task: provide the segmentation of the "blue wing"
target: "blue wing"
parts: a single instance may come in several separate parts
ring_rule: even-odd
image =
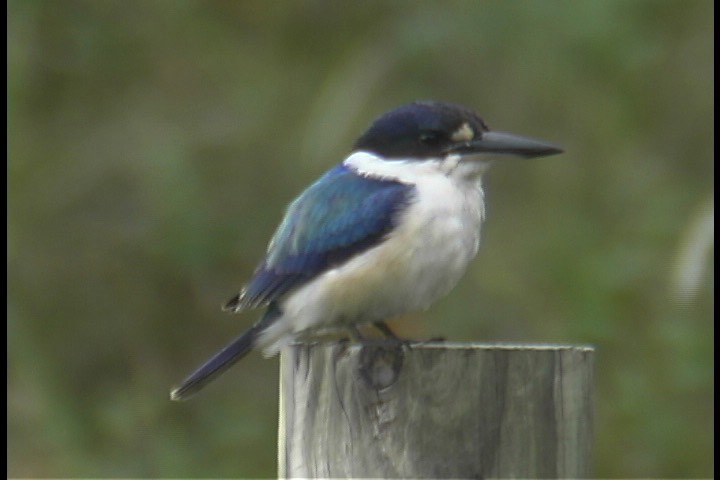
[[[394,227],[398,212],[408,205],[414,194],[414,186],[395,181],[361,176],[345,166],[340,165],[323,176],[290,205],[284,219],[271,241],[266,257],[243,292],[228,303],[224,308],[236,311],[267,304],[325,271],[378,244]]]

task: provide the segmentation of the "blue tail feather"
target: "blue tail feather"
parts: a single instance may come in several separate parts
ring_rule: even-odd
[[[170,395],[172,400],[179,401],[187,399],[199,391],[241,359],[255,347],[258,336],[263,331],[277,319],[281,313],[275,304],[271,304],[261,319],[247,331],[235,339],[228,345],[210,359],[184,380],[180,386],[172,390]]]

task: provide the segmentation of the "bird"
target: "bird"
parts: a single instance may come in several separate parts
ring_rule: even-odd
[[[264,257],[243,289],[222,307],[233,314],[264,307],[260,319],[171,391],[171,400],[186,400],[254,349],[262,349],[266,356],[276,355],[286,345],[322,332],[343,329],[359,335],[358,325],[373,325],[386,335],[397,338],[385,322],[392,317],[428,308],[457,284],[478,251],[485,208],[481,177],[500,155],[530,158],[559,154],[564,150],[554,144],[518,135],[493,131],[473,110],[460,105],[438,101],[417,101],[397,107],[377,118],[355,142],[348,156],[304,190],[286,209],[285,215],[270,241]]]

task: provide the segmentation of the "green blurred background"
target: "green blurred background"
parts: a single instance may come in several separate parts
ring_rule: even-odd
[[[481,252],[457,290],[425,313],[408,316],[394,324],[405,336],[444,336],[455,341],[565,342],[597,345],[597,477],[713,477],[713,37],[712,1],[360,1],[9,1],[9,141],[8,474],[12,477],[271,477],[276,474],[277,362],[254,354],[189,403],[170,403],[167,390],[254,320],[257,313],[231,317],[218,310],[249,278],[289,200],[347,153],[349,145],[378,114],[416,98],[452,101],[475,108],[492,127],[565,145],[566,154],[536,161],[506,161],[485,176],[488,215]]]

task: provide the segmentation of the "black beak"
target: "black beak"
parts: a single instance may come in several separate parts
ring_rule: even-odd
[[[514,155],[526,158],[541,157],[562,153],[563,149],[552,144],[542,141],[507,133],[491,131],[484,131],[480,139],[464,142],[451,146],[448,153],[456,153],[468,155],[475,153],[489,153]]]

